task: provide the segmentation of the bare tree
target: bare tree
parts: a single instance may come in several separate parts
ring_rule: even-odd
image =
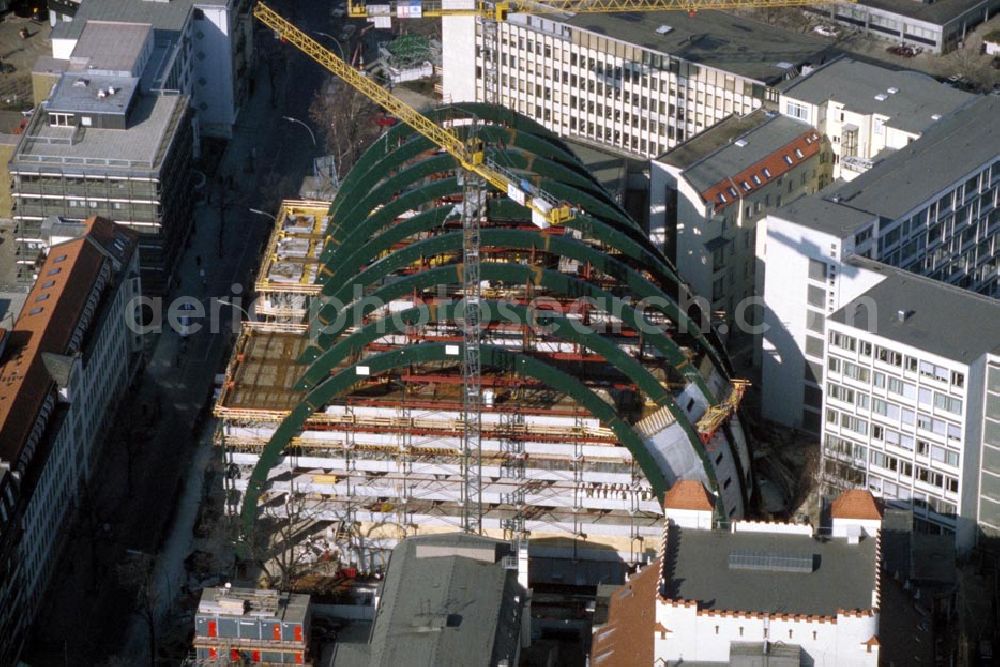
[[[298,578],[310,570],[315,561],[315,557],[310,548],[310,538],[316,523],[316,510],[309,506],[304,498],[294,495],[290,498],[286,495],[283,502],[269,503],[263,506],[250,534],[246,536],[246,546],[250,558],[260,569],[264,576],[266,587],[281,590],[289,590]]]
[[[353,88],[336,80],[331,81],[317,92],[310,106],[309,112],[311,120],[321,129],[328,152],[335,157],[338,173],[342,175],[346,174],[362,153],[380,134],[381,128],[374,122],[380,113],[379,107]]]
[[[120,585],[133,593],[133,611],[143,619],[147,627],[148,647],[150,658],[150,665],[155,666],[157,650],[156,613],[159,597],[153,572],[154,558],[148,554],[133,552],[129,552],[125,561],[117,566]]]

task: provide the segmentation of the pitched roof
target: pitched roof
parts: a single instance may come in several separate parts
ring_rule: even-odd
[[[630,667],[634,665],[652,665],[654,658],[655,604],[657,583],[661,560],[658,559],[641,570],[610,597],[608,623],[595,631],[592,642],[592,664],[596,667]]]
[[[714,502],[702,483],[696,480],[680,480],[665,494],[664,507],[668,509],[679,509],[713,511],[714,507]]]
[[[882,514],[873,496],[869,491],[861,489],[846,490],[832,502],[830,512],[831,518],[848,519],[881,520]]]
[[[85,236],[52,247],[12,331],[0,364],[0,459],[16,464],[22,449],[30,434],[53,380],[44,360],[46,353],[61,355],[71,352],[70,343],[104,260],[103,252]],[[87,221],[88,233],[97,226],[101,235],[106,234],[108,221],[92,218]]]

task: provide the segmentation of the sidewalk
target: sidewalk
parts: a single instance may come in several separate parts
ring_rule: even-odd
[[[109,439],[92,482],[93,497],[85,510],[97,528],[73,527],[46,596],[26,659],[31,664],[62,664],[69,655],[74,664],[97,664],[115,654],[127,664],[150,665],[146,619],[135,611],[135,591],[122,586],[116,569],[130,551],[157,555],[152,578],[157,630],[166,626],[186,576],[183,562],[192,548],[192,528],[197,516],[205,470],[216,451],[210,442],[215,422],[207,418],[215,374],[222,369],[232,336],[230,323],[241,314],[231,307],[221,307],[221,332],[198,331],[185,339],[165,325],[162,334],[150,336],[146,370],[138,390],[124,401],[115,425],[120,441]],[[194,297],[207,307],[209,297],[234,297],[233,284],[241,285],[245,304],[252,298],[252,276],[272,224],[268,218],[248,213],[248,207],[270,209],[275,199],[294,194],[280,190],[287,183],[299,184],[316,153],[306,132],[286,132],[279,119],[285,113],[304,116],[306,110],[291,106],[309,98],[323,76],[318,67],[282,77],[293,81],[299,96],[276,95],[277,106],[273,106],[264,65],[257,70],[255,93],[242,110],[236,131],[220,162],[216,177],[205,186],[214,194],[211,202],[196,206],[189,245],[177,263],[175,287],[163,302],[164,312],[177,297]],[[230,176],[223,222],[220,218],[219,191]],[[128,459],[132,458],[132,494],[127,493]],[[255,170],[247,174],[248,157],[255,152]]]

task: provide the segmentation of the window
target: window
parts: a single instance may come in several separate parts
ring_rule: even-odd
[[[72,116],[71,114],[57,113],[48,113],[50,126],[69,126]]]
[[[822,339],[811,336],[807,336],[805,349],[806,355],[818,358],[822,358],[824,345]]]
[[[823,314],[811,310],[807,310],[806,327],[811,331],[822,334],[824,330],[825,318]]]
[[[964,387],[964,376],[962,373],[953,371],[951,374],[951,383],[953,386],[961,388]]]
[[[826,263],[813,259],[809,259],[809,278],[812,280],[821,281],[825,281],[827,277],[827,273],[828,269]]]
[[[821,308],[825,307],[826,293],[825,289],[812,285],[808,285],[807,301],[810,306],[815,306]]]
[[[92,118],[89,116],[81,116],[81,125],[85,127],[89,127],[92,126]]]
[[[793,117],[808,122],[809,120],[809,111],[807,106],[787,99],[785,109],[785,115]]]

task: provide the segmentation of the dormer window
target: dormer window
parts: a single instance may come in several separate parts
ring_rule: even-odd
[[[769,179],[772,177],[771,173],[769,169],[765,167],[763,170],[763,174],[765,178]]]
[[[736,189],[730,186],[729,191],[730,195],[734,198],[738,198],[738,193]]]
[[[800,148],[795,148],[795,153],[796,157],[800,159],[804,158],[804,155]]]
[[[759,175],[755,174],[752,177],[754,184],[758,186],[761,185],[762,181]]]
[[[791,157],[787,155],[783,156],[785,162],[789,165],[793,165],[793,161]]]

